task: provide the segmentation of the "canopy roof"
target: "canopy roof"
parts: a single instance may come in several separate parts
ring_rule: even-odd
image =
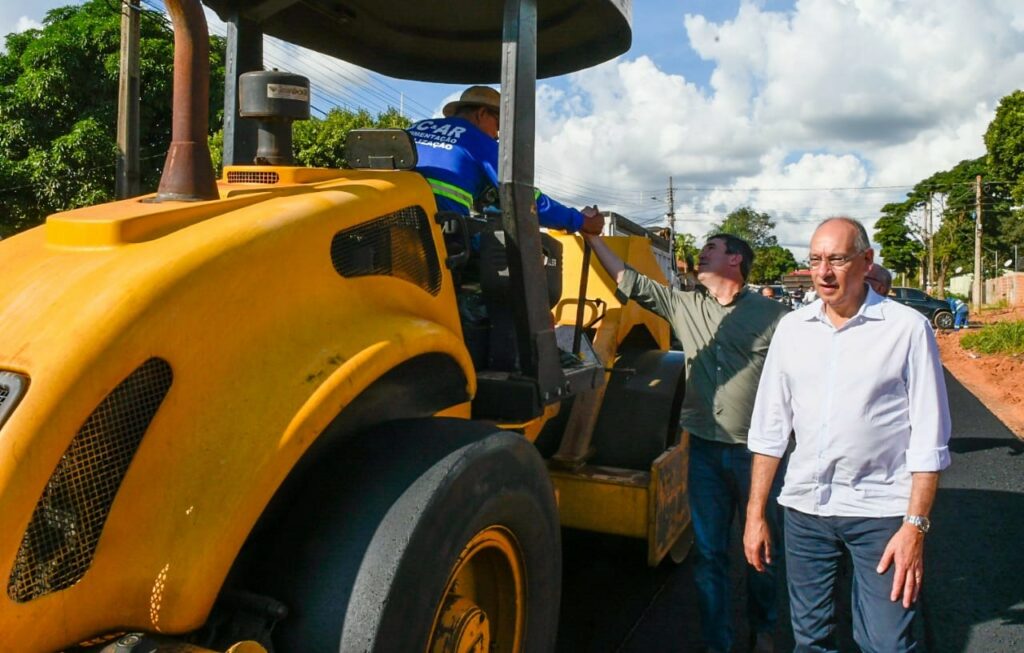
[[[264,33],[393,77],[438,82],[463,83],[500,81],[503,0],[253,0],[201,0],[227,21],[234,12],[259,24]],[[631,0],[537,0],[538,12],[537,77],[542,78],[567,73],[600,63],[628,50],[631,42]]]

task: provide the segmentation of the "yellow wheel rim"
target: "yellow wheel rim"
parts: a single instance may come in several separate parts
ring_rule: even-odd
[[[475,535],[466,545],[456,561],[447,583],[435,616],[427,649],[428,653],[486,653],[491,651],[511,653],[519,653],[522,647],[526,610],[525,572],[519,547],[514,535],[503,527],[491,526]]]

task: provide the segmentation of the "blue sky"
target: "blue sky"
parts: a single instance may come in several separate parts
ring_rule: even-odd
[[[597,204],[653,226],[666,224],[666,189],[670,175],[676,188],[676,228],[700,238],[729,211],[745,205],[773,215],[779,240],[802,258],[814,224],[831,215],[844,214],[863,220],[870,230],[883,203],[900,199],[918,180],[985,152],[982,137],[1000,99],[1024,83],[1024,2],[1017,0],[665,0],[633,0],[633,48],[615,61],[538,84],[537,182],[545,191],[571,205]],[[310,76],[319,108],[340,104],[377,111],[399,103],[413,119],[433,114],[462,87],[419,84],[383,78],[315,54],[284,52],[267,46],[267,64]],[[38,25],[47,9],[66,3],[53,0],[5,0],[0,7],[0,34]]]

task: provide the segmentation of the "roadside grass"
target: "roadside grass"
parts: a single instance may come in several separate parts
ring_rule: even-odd
[[[978,331],[963,335],[961,345],[965,348],[986,354],[1020,355],[1024,352],[1024,321],[1010,321],[990,324],[983,327]]]
[[[1008,300],[1003,298],[994,303],[982,305],[979,312],[982,313],[1001,312],[1007,310],[1010,306]],[[947,295],[947,297],[951,295]],[[967,300],[963,298],[962,299]]]

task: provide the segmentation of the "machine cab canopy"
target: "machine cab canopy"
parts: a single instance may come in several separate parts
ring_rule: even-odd
[[[460,83],[499,82],[501,75],[504,2],[500,0],[447,0],[428,2],[417,0],[201,0],[226,21],[235,16],[255,22],[264,33],[392,77],[434,82]],[[598,64],[628,50],[631,42],[631,0],[537,0],[537,77],[542,78],[568,73]]]

